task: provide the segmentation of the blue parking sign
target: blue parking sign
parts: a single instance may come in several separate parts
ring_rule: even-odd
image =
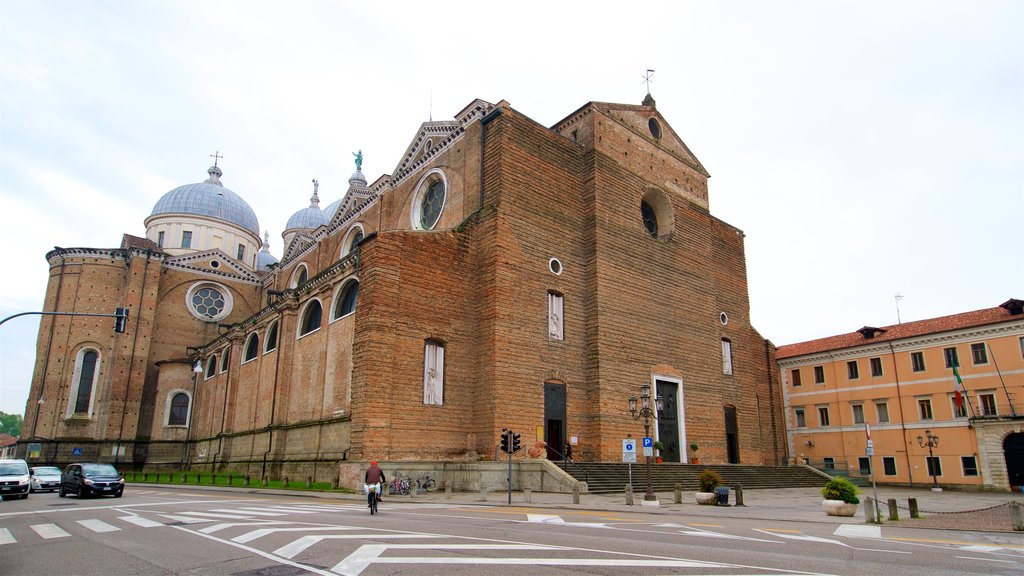
[[[644,437],[642,440],[642,447],[653,447],[653,439],[650,437]]]

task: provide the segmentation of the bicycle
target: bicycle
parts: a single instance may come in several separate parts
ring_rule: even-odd
[[[435,488],[436,484],[435,480],[427,474],[420,475],[416,480],[418,491],[426,491],[428,492]]]
[[[380,484],[375,484],[373,485],[367,485],[368,505],[371,515],[377,514],[378,509],[378,496],[377,491]]]
[[[388,486],[388,492],[391,496],[395,494],[408,495],[410,492],[410,488],[411,482],[409,478],[397,472],[396,475]]]

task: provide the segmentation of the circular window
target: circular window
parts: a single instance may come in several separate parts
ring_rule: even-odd
[[[229,289],[222,286],[209,283],[200,283],[192,286],[187,293],[186,297],[189,310],[194,316],[203,321],[214,322],[224,318],[230,313],[233,304]]]
[[[653,137],[660,140],[662,133],[661,128],[659,122],[653,117],[649,119],[648,124],[649,130]]]
[[[441,212],[445,199],[445,187],[443,182],[439,181],[435,181],[429,187],[421,202],[421,211],[420,224],[423,229],[431,229],[436,224]]]
[[[650,236],[656,238],[658,237],[658,229],[657,216],[654,209],[652,207],[646,200],[641,200],[641,214],[644,226]]]
[[[728,324],[729,319],[728,316],[725,312],[721,312],[720,315],[720,321],[723,326]]]
[[[216,269],[220,267],[220,262],[217,260],[211,260],[210,265],[212,268]]]
[[[561,262],[556,258],[551,258],[549,261],[549,270],[556,275],[560,275],[563,269]]]

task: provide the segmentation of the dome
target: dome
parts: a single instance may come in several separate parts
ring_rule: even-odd
[[[255,212],[241,197],[221,184],[220,179],[222,172],[216,165],[208,169],[209,178],[201,183],[183,185],[172,190],[159,199],[152,211],[150,217],[165,214],[181,214],[205,216],[219,219],[244,228],[259,236],[259,225]]]
[[[327,221],[330,222],[333,218],[339,207],[341,205],[342,199],[340,199],[333,202],[326,207],[323,211],[323,213]]]
[[[278,264],[279,260],[269,252],[269,232],[265,232],[262,246],[257,257],[257,270],[261,271],[265,271],[269,269],[271,265]]]
[[[310,198],[310,206],[300,210],[293,214],[289,219],[285,227],[286,230],[299,229],[314,229],[322,225],[326,225],[329,221],[325,216],[323,211],[319,208],[318,185],[317,180],[313,180],[314,186],[313,194]]]

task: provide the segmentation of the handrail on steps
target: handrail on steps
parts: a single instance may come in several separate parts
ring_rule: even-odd
[[[563,468],[567,468],[570,464],[583,473],[585,480],[589,487],[589,475],[587,471],[583,468],[571,460],[569,460],[566,454],[564,454],[557,449],[550,446],[548,446],[547,449],[551,450],[560,456],[563,464]]]

